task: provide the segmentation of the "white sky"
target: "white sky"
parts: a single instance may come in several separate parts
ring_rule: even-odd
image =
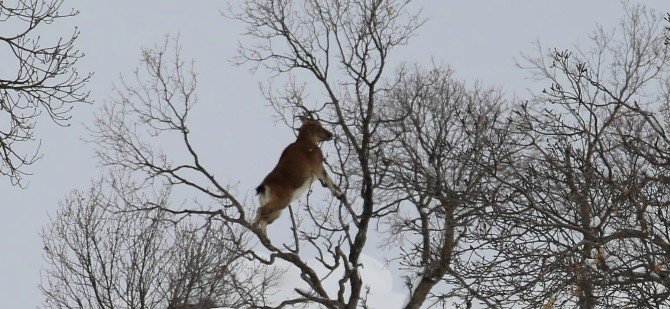
[[[68,32],[75,24],[82,32],[77,46],[87,55],[80,63],[80,70],[96,72],[89,86],[96,104],[78,107],[74,112],[72,126],[64,129],[43,121],[38,127],[44,158],[32,167],[28,190],[11,187],[6,179],[0,177],[0,206],[3,212],[0,218],[0,308],[33,308],[41,304],[42,298],[37,286],[42,262],[40,232],[50,213],[54,214],[59,201],[73,188],[85,189],[101,172],[95,165],[92,147],[80,140],[88,135],[84,125],[90,124],[99,105],[110,96],[112,85],[121,73],[128,74],[137,66],[141,47],[149,47],[163,40],[164,34],[180,34],[184,58],[193,58],[199,75],[199,102],[192,114],[192,132],[203,159],[223,182],[238,183],[241,195],[251,195],[252,190],[274,165],[283,147],[294,138],[289,129],[274,121],[273,112],[260,96],[257,85],[263,76],[251,74],[246,67],[235,67],[229,61],[233,55],[243,26],[220,15],[226,4],[221,1],[102,1],[68,0],[63,4],[80,10],[81,14],[64,23],[52,24],[44,33],[64,30]],[[392,62],[418,62],[429,65],[433,56],[435,62],[447,64],[454,68],[458,77],[471,81],[478,79],[489,85],[499,85],[509,94],[524,95],[525,89],[535,86],[523,77],[528,75],[515,67],[513,58],[524,52],[533,53],[533,42],[539,39],[545,47],[569,48],[580,42],[585,42],[587,34],[598,24],[614,26],[623,13],[618,1],[605,0],[591,1],[576,0],[550,1],[525,0],[489,1],[430,0],[416,2],[424,7],[424,16],[428,21],[409,44],[392,54]],[[381,289],[394,293],[392,297],[372,297],[372,307],[389,308],[400,306],[397,300],[404,292],[396,273],[374,268],[371,281],[382,283]],[[655,0],[643,2],[661,12],[670,12],[670,0]],[[372,242],[366,254],[372,266],[374,259],[384,260]],[[276,231],[281,228],[273,225],[269,228]]]

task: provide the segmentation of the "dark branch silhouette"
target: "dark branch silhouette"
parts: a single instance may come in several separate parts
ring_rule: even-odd
[[[80,74],[76,66],[78,61],[83,55],[75,46],[80,31],[75,28],[72,33],[53,38],[40,33],[53,22],[76,15],[77,11],[62,11],[62,0],[20,0],[11,3],[0,2],[0,25],[9,25],[5,29],[13,29],[0,31],[0,50],[3,60],[3,67],[0,73],[0,175],[8,176],[12,184],[21,184],[22,176],[28,174],[27,168],[39,158],[39,143],[35,142],[34,130],[39,116],[43,114],[59,125],[67,126],[71,110],[75,104],[86,102],[89,93],[83,88],[92,74]]]

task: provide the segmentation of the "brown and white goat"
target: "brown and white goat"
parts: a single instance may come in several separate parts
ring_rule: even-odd
[[[284,149],[277,164],[256,189],[259,198],[260,206],[254,223],[265,235],[267,226],[277,219],[283,210],[294,200],[299,198],[310,186],[314,179],[318,179],[324,187],[328,187],[333,195],[340,199],[344,194],[337,189],[328,175],[323,165],[324,159],[322,152],[317,143],[333,139],[333,134],[327,130],[316,120],[301,117],[302,123],[296,141]]]

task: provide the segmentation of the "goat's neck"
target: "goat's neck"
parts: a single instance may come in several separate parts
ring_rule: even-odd
[[[305,134],[301,132],[298,136],[296,141],[300,143],[306,144],[310,148],[314,147],[318,147],[318,144],[314,135],[310,134]]]

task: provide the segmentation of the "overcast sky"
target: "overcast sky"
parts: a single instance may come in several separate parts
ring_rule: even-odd
[[[117,81],[120,74],[128,75],[137,66],[141,47],[150,47],[162,41],[166,34],[179,34],[184,57],[194,59],[199,78],[198,92],[199,102],[192,114],[192,134],[203,158],[223,182],[237,183],[241,194],[251,196],[252,190],[274,165],[283,147],[294,139],[291,131],[273,118],[273,112],[259,94],[257,83],[264,76],[251,74],[247,67],[237,67],[231,64],[242,27],[239,23],[225,18],[220,13],[226,6],[225,1],[108,1],[66,0],[64,6],[81,10],[79,15],[67,21],[44,27],[45,34],[53,35],[56,30],[70,32],[75,25],[82,31],[77,45],[87,56],[79,62],[81,72],[91,71],[96,74],[89,85],[95,104],[78,106],[73,113],[72,127],[62,128],[43,121],[38,128],[44,158],[32,167],[27,190],[11,187],[7,179],[0,178],[0,205],[3,211],[0,217],[0,308],[33,308],[41,304],[42,298],[37,286],[42,263],[40,231],[63,197],[73,188],[86,189],[90,182],[101,174],[94,159],[92,146],[81,141],[87,136],[86,125],[90,124],[97,109],[111,94],[112,84]],[[429,20],[411,41],[391,55],[393,65],[405,61],[429,64],[433,61],[450,65],[456,72],[457,77],[470,81],[479,80],[488,85],[501,86],[510,98],[515,94],[522,97],[527,89],[538,86],[525,79],[529,75],[515,67],[514,60],[521,52],[534,53],[533,41],[539,40],[544,47],[570,48],[578,43],[587,44],[587,35],[599,24],[609,27],[614,26],[622,15],[621,5],[616,1],[606,0],[592,1],[575,0],[552,1],[522,0],[494,1],[433,0],[416,2],[425,6],[423,16]],[[372,307],[395,306],[404,293],[396,272],[386,270],[380,262],[376,267],[370,267],[368,275],[384,293],[394,292],[393,297],[372,296]],[[670,0],[643,1],[660,12],[670,12]],[[372,265],[383,258],[372,243],[365,259]]]

